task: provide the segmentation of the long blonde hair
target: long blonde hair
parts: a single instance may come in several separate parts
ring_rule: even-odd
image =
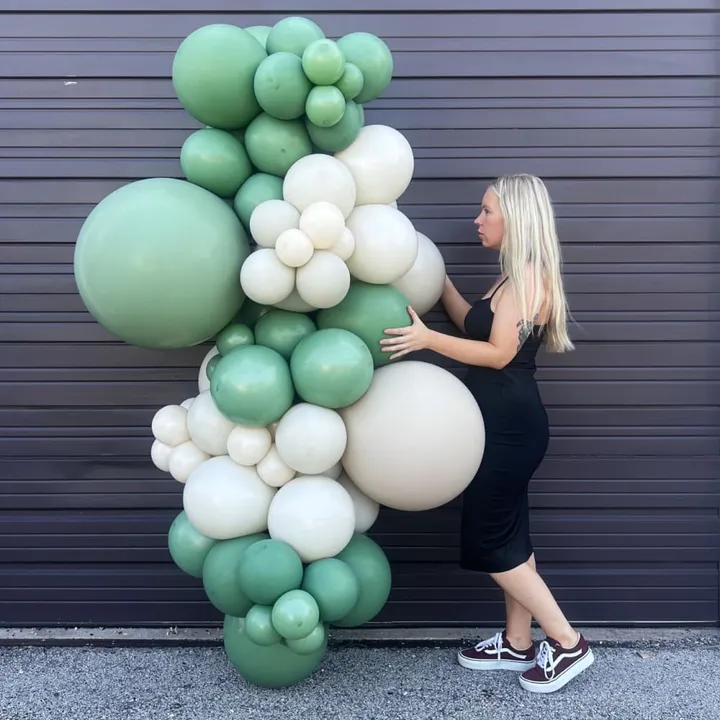
[[[559,353],[575,349],[568,335],[567,322],[569,311],[563,283],[561,253],[551,198],[544,183],[537,177],[527,174],[517,174],[498,178],[490,186],[497,196],[504,221],[504,233],[500,254],[501,271],[509,277],[524,319],[531,320],[537,317],[544,305],[548,310],[546,329],[546,344],[549,352]]]

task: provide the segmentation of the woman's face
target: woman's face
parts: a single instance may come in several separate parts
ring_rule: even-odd
[[[482,201],[482,208],[480,214],[474,221],[478,229],[478,234],[483,246],[487,248],[500,251],[504,234],[504,220],[501,213],[499,201],[496,194],[492,189],[488,189],[485,194]]]

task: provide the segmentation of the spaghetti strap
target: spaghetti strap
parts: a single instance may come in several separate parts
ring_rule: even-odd
[[[497,286],[493,291],[486,299],[488,301],[492,300],[492,299],[497,292],[508,279],[508,277],[505,277]]]

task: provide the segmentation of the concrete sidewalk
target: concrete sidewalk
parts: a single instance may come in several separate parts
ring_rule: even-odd
[[[456,720],[607,720],[716,720],[720,713],[720,683],[717,675],[720,662],[720,633],[711,629],[703,631],[674,631],[645,633],[646,642],[627,643],[595,640],[595,665],[565,689],[551,696],[534,696],[523,691],[512,673],[480,673],[462,669],[455,661],[455,649],[440,643],[434,647],[355,647],[342,645],[331,648],[316,675],[291,689],[273,691],[248,686],[229,664],[221,648],[213,644],[191,647],[0,647],[0,720],[278,720],[438,720],[446,718]],[[623,631],[612,631],[619,639]]]

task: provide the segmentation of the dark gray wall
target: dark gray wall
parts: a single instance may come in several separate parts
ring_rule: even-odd
[[[578,350],[562,359],[542,357],[541,382],[554,430],[549,456],[533,485],[532,513],[539,563],[570,617],[577,622],[718,621],[719,258],[717,19],[714,1],[628,0],[445,0],[442,11],[422,12],[418,0],[305,0],[306,12],[334,36],[359,29],[378,33],[386,39],[397,57],[397,76],[386,95],[367,109],[368,122],[390,123],[408,135],[417,155],[417,175],[401,207],[440,247],[462,290],[475,300],[491,282],[495,259],[478,248],[471,223],[486,182],[496,174],[528,170],[546,178],[557,205]],[[0,624],[187,624],[218,620],[198,584],[173,568],[166,549],[166,531],[181,502],[181,486],[154,470],[149,460],[150,420],[158,407],[191,395],[204,348],[174,353],[147,352],[117,343],[88,317],[75,291],[72,270],[73,244],[84,217],[108,192],[135,178],[179,174],[178,149],[195,124],[175,101],[169,77],[173,52],[185,35],[207,22],[268,23],[297,10],[294,2],[245,2],[266,12],[235,13],[237,0],[184,0],[124,0],[123,4],[98,0],[65,0],[62,14],[50,0],[0,0],[0,341]],[[458,502],[420,515],[384,512],[373,533],[394,562],[394,596],[379,620],[403,624],[487,624],[501,619],[501,595],[488,582],[457,571]],[[527,12],[540,4],[549,12]]]

